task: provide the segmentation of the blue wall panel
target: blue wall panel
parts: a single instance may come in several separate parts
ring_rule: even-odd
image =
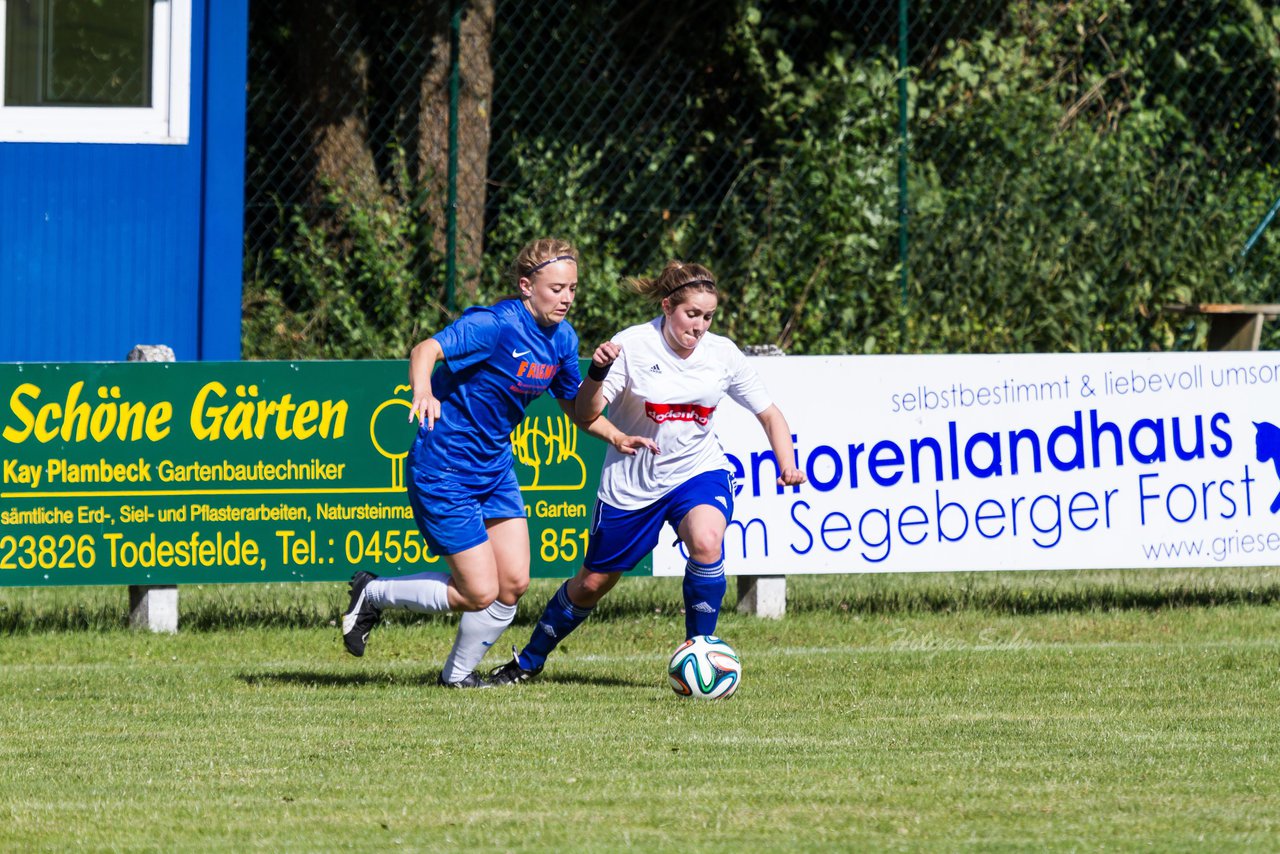
[[[206,75],[206,89],[202,99],[206,115],[203,121],[206,132],[202,238],[201,359],[217,361],[238,360],[241,355],[241,316],[243,275],[245,138],[248,36],[248,0],[220,0],[210,12],[207,41],[210,73]]]
[[[6,318],[0,321],[0,360],[120,360],[135,343],[170,343],[181,358],[195,358],[198,328],[198,271],[199,217],[196,146],[0,144],[0,278]]]
[[[169,344],[179,360],[239,358],[241,282],[244,90],[248,0],[220,1],[212,19],[203,0],[193,3],[190,141],[185,145],[0,143],[0,361],[117,361],[136,344]],[[216,49],[207,52],[211,32]]]

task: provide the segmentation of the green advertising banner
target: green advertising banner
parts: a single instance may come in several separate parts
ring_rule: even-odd
[[[384,576],[448,568],[425,544],[414,523],[405,492],[403,465],[417,426],[409,418],[410,398],[405,361],[313,362],[0,364],[0,446],[3,450],[3,481],[0,485],[0,586],[107,584],[165,585],[199,583],[344,580],[358,568]],[[529,519],[533,576],[562,577],[576,572],[585,550],[605,444],[581,432],[546,395],[535,402],[510,439]]]

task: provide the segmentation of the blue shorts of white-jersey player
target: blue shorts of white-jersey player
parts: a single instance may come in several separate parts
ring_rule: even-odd
[[[733,490],[729,471],[718,470],[698,475],[641,510],[625,511],[597,501],[588,550],[581,570],[557,591],[545,608],[525,647],[506,665],[493,671],[489,679],[496,684],[524,681],[541,672],[550,653],[589,616],[597,603],[658,544],[664,524],[672,526],[689,554],[682,587],[686,637],[714,634],[726,588],[723,546],[724,534],[733,512]]]

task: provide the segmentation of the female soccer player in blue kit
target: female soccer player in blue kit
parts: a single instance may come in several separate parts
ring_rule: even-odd
[[[735,343],[708,331],[720,299],[713,273],[703,266],[671,261],[657,278],[632,280],[633,289],[660,305],[661,314],[650,322],[628,328],[597,348],[575,404],[580,423],[599,419],[607,403],[610,423],[592,428],[607,440],[615,430],[651,440],[650,453],[606,453],[588,550],[581,570],[561,587],[547,605],[526,646],[511,661],[489,673],[492,684],[522,683],[540,673],[550,652],[587,617],[601,598],[657,544],[664,523],[675,529],[689,556],[683,584],[686,636],[714,634],[725,589],[723,537],[733,511],[732,470],[712,427],[714,412],[726,394],[757,416],[778,464],[778,486],[802,484],[807,478],[795,465],[790,427]]]
[[[571,416],[580,381],[577,333],[564,320],[578,290],[577,253],[568,242],[543,238],[521,250],[512,270],[519,295],[491,306],[469,308],[455,322],[416,346],[410,355],[411,415],[421,426],[406,461],[408,495],[416,522],[433,553],[444,557],[450,573],[430,572],[385,579],[360,570],[352,579],[349,609],[343,616],[343,641],[350,654],[362,656],[368,635],[386,608],[403,608],[426,613],[463,611],[455,643],[438,680],[447,687],[489,687],[474,670],[483,656],[512,621],[518,600],[529,585],[530,547],[525,507],[516,478],[510,436],[531,401],[548,391]],[[647,443],[611,429],[610,434],[624,455]]]

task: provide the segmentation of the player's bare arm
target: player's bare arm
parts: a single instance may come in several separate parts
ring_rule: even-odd
[[[441,409],[439,400],[433,396],[431,384],[431,376],[436,364],[443,355],[442,346],[433,338],[428,338],[414,347],[410,355],[409,375],[412,397],[409,420],[417,419],[420,425],[425,423],[430,431],[440,417]]]
[[[756,416],[763,427],[779,467],[778,486],[794,486],[804,483],[807,479],[804,473],[794,465],[795,454],[790,428],[785,418],[776,405],[771,405]]]
[[[613,341],[606,341],[597,347],[593,354],[587,376],[583,380],[575,404],[576,411],[575,420],[581,423],[587,423],[600,416],[605,407],[602,384],[611,367],[621,354],[621,347]]]
[[[650,439],[640,436],[626,435],[601,414],[588,421],[581,421],[575,416],[575,402],[561,400],[559,403],[563,411],[573,419],[578,427],[592,436],[610,444],[621,453],[628,456],[634,455],[642,448],[656,454],[660,453],[659,447]]]

